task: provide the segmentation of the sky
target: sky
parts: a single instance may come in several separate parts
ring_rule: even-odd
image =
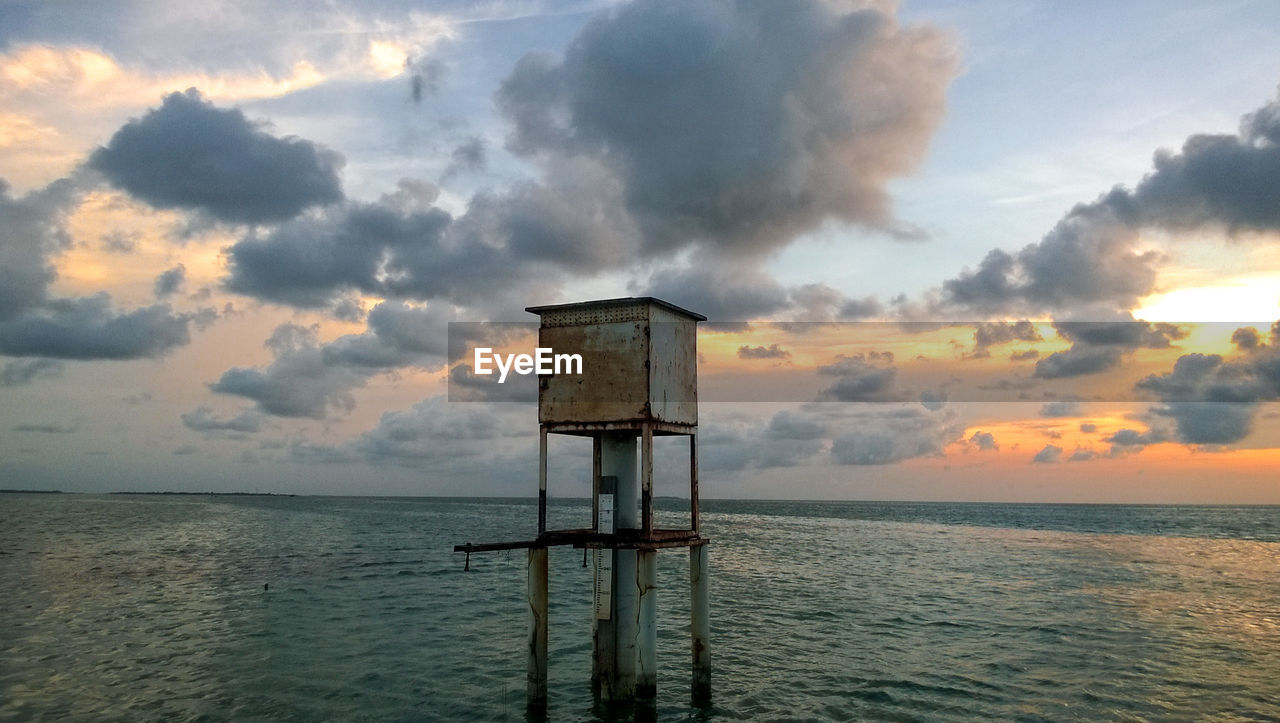
[[[705,497],[1280,504],[1280,56],[1274,52],[1280,5],[1266,0],[1230,2],[651,1],[607,2],[122,2],[7,2],[0,12],[0,489],[234,491],[321,494],[530,496],[536,490],[537,416],[526,387],[477,384],[466,353],[481,341],[514,353],[534,346],[526,306],[652,294],[709,317],[699,334],[701,491]],[[551,495],[588,495],[589,443],[553,439]],[[686,480],[663,463],[657,493],[679,494]]]

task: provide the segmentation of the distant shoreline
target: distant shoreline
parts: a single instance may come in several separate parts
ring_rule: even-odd
[[[298,494],[288,493],[262,492],[226,492],[204,491],[116,491],[105,493],[112,495],[166,495],[189,496],[262,496],[285,497],[296,497]]]

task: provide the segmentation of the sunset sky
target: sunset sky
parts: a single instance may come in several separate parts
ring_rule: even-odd
[[[710,317],[700,336],[702,494],[712,497],[1130,502],[1280,503],[1280,53],[1280,3],[1258,2],[549,2],[3,3],[0,13],[0,488],[418,495],[534,495],[537,411],[528,403],[448,401],[467,371],[448,356],[448,322],[533,321],[524,306],[652,294]],[[551,494],[586,495],[589,447],[557,440]],[[517,333],[503,341],[512,350],[533,346]]]

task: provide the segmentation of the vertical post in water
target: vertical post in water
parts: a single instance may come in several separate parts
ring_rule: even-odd
[[[533,547],[528,550],[528,593],[530,610],[528,640],[527,705],[529,710],[537,712],[545,711],[547,704],[548,634],[548,549],[544,547]]]
[[[547,517],[547,475],[548,453],[548,434],[545,426],[540,426],[539,461],[539,473],[538,530],[539,536],[546,531]]]
[[[639,595],[638,613],[636,701],[642,705],[652,707],[656,701],[657,670],[656,665],[656,599],[657,595],[656,570],[657,550],[637,550],[637,571],[636,584]]]
[[[690,515],[691,529],[696,533],[700,533],[700,510],[697,453],[697,436],[695,432],[688,435],[690,454],[690,496],[691,506]]]
[[[613,554],[611,619],[613,624],[613,654],[612,669],[601,685],[602,703],[632,701],[635,695],[637,656],[638,600],[636,553],[634,549],[601,550],[601,554]],[[632,433],[603,433],[601,440],[601,475],[616,477],[615,498],[615,530],[640,528],[639,510],[640,492],[636,461],[636,436]]]
[[[696,707],[709,705],[711,698],[711,672],[710,649],[708,545],[703,544],[690,547],[691,621],[692,663],[692,702]]]
[[[613,576],[614,558],[612,549],[602,548],[593,551],[595,556],[593,602],[593,653],[592,678],[593,700],[598,704],[612,699],[612,691],[616,677],[615,630],[613,608],[614,581]],[[596,509],[593,513],[596,532],[611,534],[615,531],[614,519],[616,484],[616,477],[596,473]],[[600,457],[600,441],[597,436],[594,446],[596,450],[596,467],[598,473]]]

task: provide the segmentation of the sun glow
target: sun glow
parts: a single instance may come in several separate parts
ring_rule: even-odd
[[[1185,322],[1221,322],[1268,321],[1280,318],[1280,276],[1265,276],[1243,277],[1223,285],[1183,288],[1147,297],[1133,314],[1138,318],[1150,321]]]

